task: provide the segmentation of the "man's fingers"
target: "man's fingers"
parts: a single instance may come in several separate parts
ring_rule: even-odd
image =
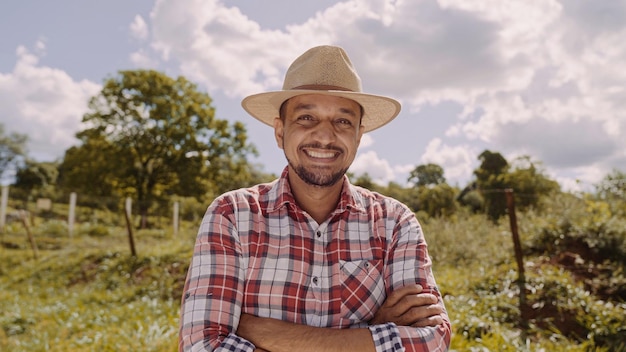
[[[422,326],[430,326],[431,322],[427,320],[435,317],[439,317],[443,313],[443,309],[440,305],[434,304],[424,305],[416,306],[412,307],[405,312],[397,318],[401,325],[412,326],[416,323],[420,323],[420,321],[425,320],[422,324],[426,324]],[[433,324],[437,326],[437,323]]]
[[[443,324],[443,319],[440,315],[437,315],[422,319],[421,319],[410,325],[413,327],[432,327]]]
[[[394,311],[398,314],[404,314],[411,309],[418,307],[433,305],[438,303],[437,297],[431,294],[415,294],[409,295],[403,297],[396,303],[394,307]]]
[[[400,301],[406,297],[416,295],[422,292],[423,290],[422,286],[418,284],[412,285],[405,286],[395,290],[390,293],[385,302],[385,306],[394,306]]]
[[[427,326],[434,326],[444,322],[440,315],[443,313],[443,309],[438,300],[437,296],[429,293],[425,293],[423,287],[419,284],[400,288],[392,292],[370,321],[370,324],[378,324],[388,322],[392,322],[402,326]]]

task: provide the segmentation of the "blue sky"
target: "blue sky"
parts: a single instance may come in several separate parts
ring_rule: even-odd
[[[626,50],[626,1],[546,0],[438,0],[267,1],[249,0],[113,0],[104,2],[23,0],[0,2],[0,120],[8,131],[28,134],[30,156],[40,160],[56,160],[73,144],[90,96],[97,94],[104,80],[122,69],[154,68],[172,76],[184,75],[213,97],[217,118],[246,122],[251,141],[261,152],[256,162],[263,164],[265,171],[279,173],[286,161],[276,146],[270,128],[247,116],[239,104],[245,95],[280,88],[285,69],[295,57],[313,45],[330,44],[344,46],[358,70],[366,92],[391,96],[402,102],[403,111],[392,123],[365,136],[351,171],[358,175],[366,172],[381,183],[393,181],[403,184],[414,167],[429,161],[443,166],[449,183],[464,186],[478,165],[477,156],[485,149],[501,152],[510,162],[524,154],[541,163],[547,173],[570,191],[592,186],[613,169],[626,170]]]

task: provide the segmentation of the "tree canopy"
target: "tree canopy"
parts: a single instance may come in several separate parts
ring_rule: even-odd
[[[18,166],[17,163],[26,156],[26,143],[28,139],[26,135],[15,133],[7,134],[4,125],[0,122],[0,181],[5,177],[12,176],[11,174],[17,171]]]
[[[474,171],[476,181],[462,191],[459,197],[461,202],[471,206],[475,209],[480,209],[475,202],[482,201],[482,207],[490,218],[495,221],[507,213],[507,206],[504,191],[511,188],[514,192],[516,203],[520,209],[539,206],[541,197],[559,189],[558,183],[545,175],[538,162],[533,162],[529,156],[522,156],[516,159],[512,166],[500,153],[486,150],[477,157],[482,164]]]
[[[172,194],[183,196],[202,196],[208,193],[215,194],[248,183],[252,172],[246,156],[257,152],[248,142],[245,126],[239,122],[231,124],[226,120],[217,119],[208,94],[198,91],[196,85],[181,77],[174,79],[156,71],[147,70],[122,71],[106,81],[100,93],[89,101],[89,112],[84,115],[83,122],[87,128],[76,134],[83,144],[67,151],[61,167],[61,176],[63,184],[86,192],[107,195],[133,196],[137,198],[139,210],[144,218],[153,202],[161,196]]]
[[[418,165],[414,170],[412,170],[409,176],[408,181],[413,183],[417,186],[438,185],[446,182],[444,175],[444,169],[439,165],[431,163],[427,164]]]

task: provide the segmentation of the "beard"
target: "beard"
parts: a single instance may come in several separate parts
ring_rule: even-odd
[[[319,172],[315,172],[315,168],[310,168],[308,169],[301,165],[296,165],[288,158],[286,159],[291,167],[302,180],[306,183],[313,186],[322,187],[329,187],[335,185],[347,172],[348,168],[342,169],[335,173],[327,174]]]

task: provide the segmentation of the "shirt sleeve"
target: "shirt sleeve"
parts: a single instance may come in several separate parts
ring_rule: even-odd
[[[184,287],[181,308],[179,338],[179,351],[254,351],[255,347],[252,343],[236,335],[235,332],[240,319],[244,284],[243,280],[245,273],[240,254],[241,250],[236,229],[229,211],[230,206],[222,199],[221,204],[217,201],[210,206],[204,217],[198,233],[191,262]]]
[[[385,278],[388,291],[408,285],[419,284],[424,288],[423,292],[431,293],[438,298],[438,303],[443,309],[443,324],[435,327],[418,328],[407,326],[397,326],[393,323],[382,324],[370,327],[378,351],[408,351],[415,352],[438,351],[448,351],[451,337],[451,326],[443,300],[431,269],[432,263],[427,250],[427,245],[419,223],[412,212],[404,207],[399,206],[395,209],[397,215],[391,236],[390,248],[387,259],[389,264],[386,269]]]

